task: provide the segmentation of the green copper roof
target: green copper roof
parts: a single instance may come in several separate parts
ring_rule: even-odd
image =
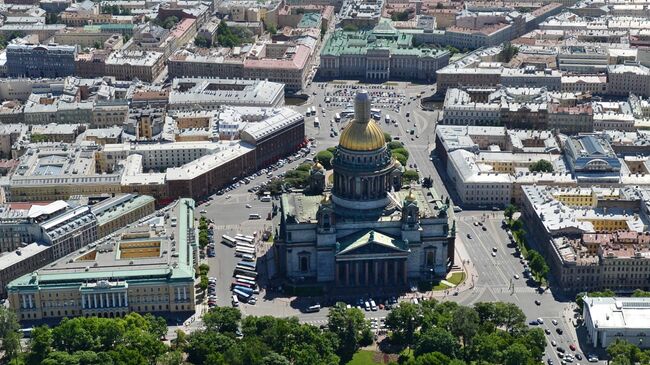
[[[309,12],[304,14],[300,21],[297,25],[297,28],[318,28],[321,21],[321,14],[316,12]]]
[[[92,281],[110,278],[135,282],[194,281],[194,259],[191,248],[197,245],[196,239],[192,242],[187,241],[189,229],[195,231],[194,237],[199,237],[194,221],[194,201],[190,199],[181,199],[178,203],[178,223],[176,251],[177,257],[171,260],[172,264],[152,264],[146,259],[133,259],[133,265],[116,267],[109,264],[105,267],[96,267],[89,264],[88,269],[73,267],[66,268],[64,264],[46,266],[46,268],[22,276],[10,282],[7,286],[8,290],[19,290],[42,287],[64,287],[77,286],[86,281]],[[119,245],[113,253],[119,260]],[[63,261],[69,260],[71,256],[66,256],[58,260]],[[171,251],[164,254],[171,255]],[[139,241],[149,240],[143,238]]]
[[[351,31],[338,30],[333,33],[322,50],[321,55],[330,55],[334,56],[347,55],[366,55],[369,51],[376,50],[389,50],[391,54],[410,55],[421,57],[433,57],[447,51],[442,49],[424,48],[413,47],[413,34],[399,31],[392,27],[389,22],[380,22],[372,31],[367,30]]]

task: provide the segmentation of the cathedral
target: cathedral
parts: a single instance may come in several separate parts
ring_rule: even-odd
[[[450,216],[450,209],[432,189],[402,188],[403,166],[392,157],[381,128],[370,116],[371,101],[367,92],[361,91],[355,97],[354,118],[343,130],[332,161],[333,172],[327,172],[318,162],[312,167],[308,186],[305,191],[283,194],[281,200],[281,218],[276,247],[282,273],[289,279],[339,287],[375,287],[379,286],[404,287],[422,280],[444,277],[454,261],[455,224]]]

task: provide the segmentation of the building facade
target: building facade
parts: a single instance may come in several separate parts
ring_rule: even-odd
[[[106,238],[84,248],[78,247],[72,254],[41,270],[22,276],[8,284],[9,303],[21,321],[58,319],[65,317],[92,316],[112,318],[126,315],[131,312],[167,314],[181,312],[193,312],[195,307],[194,290],[195,257],[198,246],[195,222],[193,214],[194,201],[190,199],[180,199],[173,211],[178,218],[177,227],[173,227],[161,218],[163,227],[154,232],[149,229],[130,231],[113,238]],[[175,242],[169,239],[168,235],[176,236]]]
[[[73,75],[75,71],[75,59],[77,52],[76,46],[58,45],[11,44],[7,46],[7,71],[9,76],[16,77],[31,77],[35,78],[52,77],[60,77]]]

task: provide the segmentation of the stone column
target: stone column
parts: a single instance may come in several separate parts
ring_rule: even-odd
[[[403,262],[403,282],[406,286],[408,279],[408,273],[407,262],[405,259]]]
[[[364,263],[365,267],[365,277],[364,275],[365,284],[367,287],[370,283],[369,278],[369,262],[367,261]]]
[[[398,262],[397,260],[393,260],[394,276],[394,284],[398,284]]]
[[[384,280],[383,284],[386,285],[388,282],[388,260],[384,260]]]
[[[360,285],[359,278],[360,267],[360,263],[358,262],[356,262],[355,265],[355,285],[358,286]]]
[[[23,295],[20,295],[22,303],[21,309],[22,308],[27,308],[27,306],[26,295],[22,294]]]
[[[183,300],[187,300],[187,292],[186,287],[183,287]]]
[[[29,306],[28,308],[33,308],[32,294],[29,294],[27,295]]]
[[[82,309],[85,309],[86,307],[86,298],[85,294],[82,293],[81,295],[81,299]]]
[[[374,266],[374,284],[377,285],[379,280],[378,267],[379,269],[379,262],[375,260],[373,264]]]
[[[112,295],[112,300],[111,302],[113,307],[117,306],[114,304],[116,303],[115,298],[115,292],[113,292]]]
[[[118,293],[118,306],[121,307],[122,305],[122,293]]]
[[[124,298],[125,302],[125,306],[128,307],[128,292],[126,292],[124,293],[125,297]]]
[[[104,307],[103,294],[104,293],[100,293],[99,298],[100,304],[100,308],[103,308]]]
[[[97,294],[95,293],[93,293],[93,298],[94,304],[93,308],[97,308]]]
[[[346,286],[349,286],[349,262],[346,262],[345,265],[345,272],[346,282]]]
[[[340,282],[340,270],[339,265],[336,261],[335,263],[335,280],[336,286],[339,286]]]

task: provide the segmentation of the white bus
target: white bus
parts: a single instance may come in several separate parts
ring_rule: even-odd
[[[246,236],[239,234],[235,237],[236,240],[245,242],[249,243],[253,243],[254,241],[254,237],[250,236]]]
[[[317,116],[314,120],[314,127],[320,127],[320,122],[318,117]]]
[[[222,243],[230,247],[234,247],[236,244],[237,243],[235,239],[227,235],[222,235]]]
[[[341,117],[340,113],[336,113],[335,116],[335,122],[340,122],[341,118]]]
[[[385,118],[386,123],[390,123],[391,122],[391,118],[389,114],[387,114]]]
[[[253,249],[255,248],[254,244],[242,242],[237,242],[236,248],[240,248],[240,247]]]
[[[254,255],[255,253],[255,249],[244,247],[237,247],[235,250],[235,256],[240,257],[241,257],[244,255]]]

